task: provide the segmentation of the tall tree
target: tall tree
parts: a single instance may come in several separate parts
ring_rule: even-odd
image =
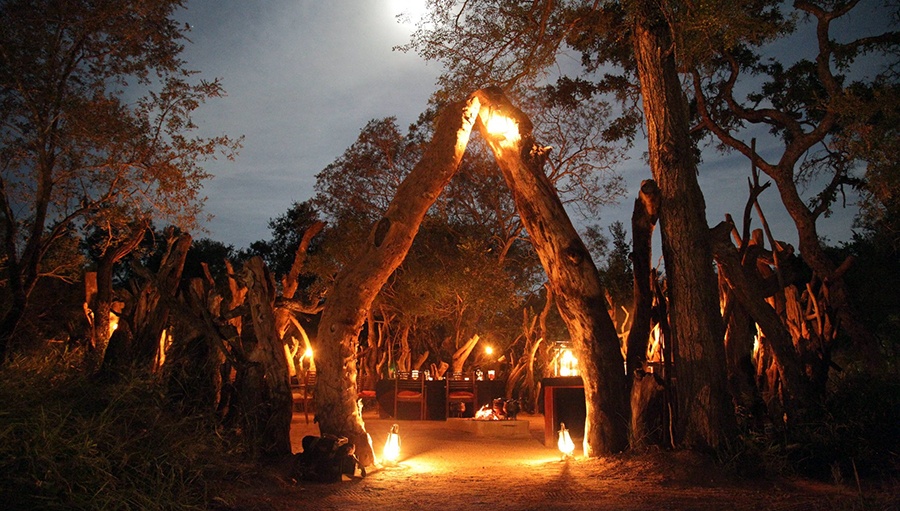
[[[52,273],[42,264],[53,245],[65,235],[88,223],[98,212],[115,206],[130,221],[148,217],[187,228],[193,227],[203,202],[198,189],[207,175],[199,164],[221,150],[230,157],[240,144],[226,136],[207,138],[193,137],[192,112],[207,99],[223,95],[219,81],[190,83],[191,73],[179,57],[186,28],[172,19],[173,12],[184,4],[181,0],[126,1],[11,0],[0,4],[0,124],[0,222],[7,286],[11,304],[0,320],[0,356],[5,355],[37,280]]]
[[[872,8],[857,0],[838,2],[804,0],[788,5],[769,2],[738,2],[723,8],[717,4],[694,4],[681,11],[680,55],[691,76],[699,121],[697,129],[712,135],[724,149],[743,154],[775,182],[782,201],[797,229],[800,256],[829,288],[829,300],[845,330],[870,363],[880,359],[876,341],[861,321],[838,271],[839,263],[829,258],[819,232],[819,219],[830,214],[846,186],[860,184],[856,160],[870,161],[870,183],[883,182],[885,135],[896,132],[896,53],[900,43],[900,31],[896,31],[897,6],[881,8],[880,15],[895,22],[870,23],[864,28],[845,25],[851,16],[877,16],[879,11],[865,13]],[[791,52],[790,56],[772,55],[766,44],[779,37],[802,41],[807,38],[802,52]],[[760,143],[761,151],[748,141],[757,135],[757,126],[766,126],[772,136],[771,143]],[[746,82],[761,83],[746,91]]]
[[[711,254],[706,238],[705,204],[696,177],[696,157],[689,130],[688,106],[681,87],[670,31],[677,27],[669,24],[667,2],[648,4],[640,1],[559,3],[552,1],[517,3],[483,0],[462,2],[436,0],[430,17],[419,27],[407,49],[417,48],[425,57],[443,60],[448,70],[439,82],[444,86],[437,99],[462,94],[467,83],[496,83],[513,91],[524,91],[543,78],[564,52],[580,51],[587,78],[561,80],[558,86],[573,99],[589,99],[599,92],[614,92],[627,108],[641,106],[648,132],[651,169],[661,191],[660,220],[672,307],[673,333],[678,344],[679,420],[677,433],[686,445],[717,448],[730,434],[730,410],[726,392],[722,328]],[[640,116],[629,108],[614,133],[629,137]]]

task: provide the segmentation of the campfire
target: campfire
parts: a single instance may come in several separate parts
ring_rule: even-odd
[[[519,410],[518,402],[515,400],[506,400],[498,398],[493,400],[490,404],[486,404],[480,409],[475,412],[473,420],[488,421],[511,420],[516,420],[516,416]]]

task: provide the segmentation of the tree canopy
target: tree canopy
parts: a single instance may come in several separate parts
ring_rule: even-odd
[[[0,207],[7,288],[12,300],[0,323],[0,353],[4,353],[38,278],[57,273],[44,262],[53,245],[79,229],[97,227],[106,231],[111,245],[117,234],[131,235],[119,226],[147,218],[188,228],[196,227],[203,202],[199,187],[209,176],[200,164],[219,153],[231,158],[240,142],[225,135],[208,138],[194,136],[193,112],[206,100],[225,94],[219,81],[191,81],[192,73],[180,57],[187,27],[175,22],[172,14],[184,4],[180,0],[101,2],[46,0],[11,0],[0,5],[0,107]]]

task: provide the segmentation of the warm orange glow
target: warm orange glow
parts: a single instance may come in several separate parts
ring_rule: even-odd
[[[311,359],[312,359],[313,355],[313,351],[311,347],[307,347],[304,353],[304,357]]]
[[[559,367],[559,376],[578,376],[578,360],[570,350],[565,350],[560,354]]]
[[[398,462],[400,454],[400,447],[399,426],[395,423],[388,434],[383,453],[383,463],[388,464],[395,464]]]
[[[564,423],[559,423],[561,424],[561,428],[559,432],[558,447],[564,458],[572,457],[574,452],[574,444],[567,429],[566,428]]]
[[[492,355],[493,353],[493,348],[490,346],[486,346],[484,351],[486,355]]]
[[[484,125],[488,133],[497,138],[501,147],[513,147],[521,138],[518,123],[513,119],[504,115],[500,112],[489,108],[483,108],[479,114]]]

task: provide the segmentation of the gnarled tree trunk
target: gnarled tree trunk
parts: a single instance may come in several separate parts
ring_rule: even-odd
[[[438,120],[433,137],[426,148],[424,156],[398,188],[396,195],[384,215],[375,225],[366,243],[339,275],[323,312],[318,331],[319,356],[317,362],[319,376],[315,400],[321,433],[345,435],[355,444],[360,462],[365,467],[374,463],[374,453],[357,406],[357,359],[358,337],[368,310],[377,294],[392,272],[401,264],[426,213],[456,171],[465,149],[476,112],[468,105],[459,103],[445,108]]]
[[[481,104],[479,129],[491,148],[512,194],[518,212],[547,274],[555,295],[560,313],[565,322],[582,371],[586,403],[585,455],[594,456],[623,451],[628,445],[629,410],[626,397],[627,386],[617,331],[606,309],[605,295],[594,262],[571,222],[554,188],[542,170],[548,149],[536,146],[530,120],[509,102],[498,89],[485,89],[474,94]],[[515,130],[504,135],[492,134],[487,127],[496,114],[515,122]]]
[[[259,454],[277,457],[291,454],[290,427],[292,416],[292,398],[287,363],[282,342],[277,332],[274,307],[275,299],[275,289],[274,280],[260,257],[255,256],[245,264],[240,279],[247,289],[246,298],[255,342],[245,344],[246,354],[249,365],[244,387],[239,389],[245,420]]]
[[[661,192],[660,217],[663,250],[669,293],[670,326],[677,348],[675,363],[678,400],[676,431],[680,444],[701,449],[718,448],[736,434],[734,414],[727,386],[723,341],[724,331],[719,311],[718,292],[709,242],[704,199],[697,180],[697,172],[689,130],[688,108],[677,70],[669,26],[656,2],[638,2],[633,13],[633,45],[642,92],[643,108],[647,126],[651,170]]]

